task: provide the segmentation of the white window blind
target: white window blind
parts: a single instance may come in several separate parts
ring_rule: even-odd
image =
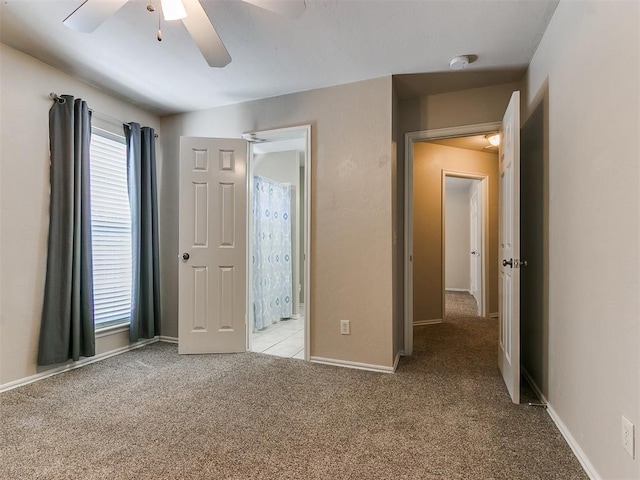
[[[91,194],[94,300],[95,324],[98,328],[130,321],[132,272],[131,251],[131,219],[127,184],[126,147],[124,138],[94,128],[90,148],[91,162],[90,166]]]

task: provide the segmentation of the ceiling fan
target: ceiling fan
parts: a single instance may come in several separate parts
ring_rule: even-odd
[[[231,57],[211,22],[199,0],[161,0],[164,17],[166,21],[181,19],[183,23],[209,65],[220,68],[231,62]],[[82,4],[71,13],[63,22],[68,27],[72,30],[89,33],[93,32],[108,18],[119,10],[128,0],[84,0]],[[240,0],[275,13],[297,18],[306,10],[305,0]],[[162,40],[159,32],[158,40]],[[153,7],[147,9],[153,12]]]

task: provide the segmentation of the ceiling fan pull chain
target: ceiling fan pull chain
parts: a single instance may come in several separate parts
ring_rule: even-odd
[[[161,21],[161,16],[159,12],[158,14],[158,24],[157,39],[160,43],[162,40]]]
[[[161,15],[159,10],[158,12],[158,22],[157,39],[158,41],[162,41],[161,22]],[[152,13],[156,10],[153,4],[152,0],[149,0],[149,2],[146,7],[147,11]]]

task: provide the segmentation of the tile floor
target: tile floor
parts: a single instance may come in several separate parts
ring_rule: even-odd
[[[300,359],[304,359],[304,320],[302,317],[297,319],[282,320],[258,332],[253,332],[251,340],[251,351],[283,357],[287,357]]]

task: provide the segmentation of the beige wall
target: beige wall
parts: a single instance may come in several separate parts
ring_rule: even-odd
[[[312,124],[311,285],[311,355],[391,367],[393,361],[392,312],[392,97],[391,77],[378,79],[168,117],[162,120],[164,157],[163,174],[160,180],[164,194],[161,201],[161,264],[167,278],[163,288],[164,335],[176,335],[177,325],[178,155],[179,136],[239,137],[242,133],[305,124]],[[351,335],[340,335],[339,319],[351,319]]]
[[[550,405],[593,467],[596,479],[640,479],[640,460],[631,458],[621,447],[621,415],[627,416],[636,426],[636,443],[640,421],[640,328],[640,145],[638,141],[640,129],[640,6],[639,2],[561,1],[531,63],[526,77],[525,114],[531,113],[541,100],[548,105],[545,121],[545,147],[548,160],[549,208],[548,266],[545,281],[548,286],[549,379],[546,394]]]
[[[51,105],[48,93],[69,94],[83,98],[95,111],[127,121],[135,121],[158,128],[160,118],[103,93],[61,72],[15,50],[0,44],[0,290],[0,385],[33,375],[39,371],[36,361],[45,274],[49,208],[48,111]],[[128,345],[128,334],[121,333],[97,339],[96,346],[97,353]],[[118,126],[101,124],[106,129]]]
[[[489,196],[488,205],[489,211],[488,262],[489,314],[497,311],[497,266],[498,176],[497,155],[418,141],[414,146],[414,208],[413,212],[414,234],[413,242],[414,266],[414,322],[439,319],[443,319],[442,304],[442,194],[442,170],[489,175]]]
[[[393,260],[392,264],[393,274],[393,333],[394,357],[403,350],[404,342],[403,334],[404,330],[404,238],[403,230],[404,226],[404,200],[402,196],[403,192],[404,177],[401,169],[403,161],[398,156],[398,146],[401,141],[399,129],[399,119],[400,111],[398,98],[395,85],[392,85],[392,184],[392,225]]]
[[[406,133],[434,129],[501,121],[512,92],[521,88],[521,83],[517,82],[427,96],[399,101],[399,129],[402,136]]]

